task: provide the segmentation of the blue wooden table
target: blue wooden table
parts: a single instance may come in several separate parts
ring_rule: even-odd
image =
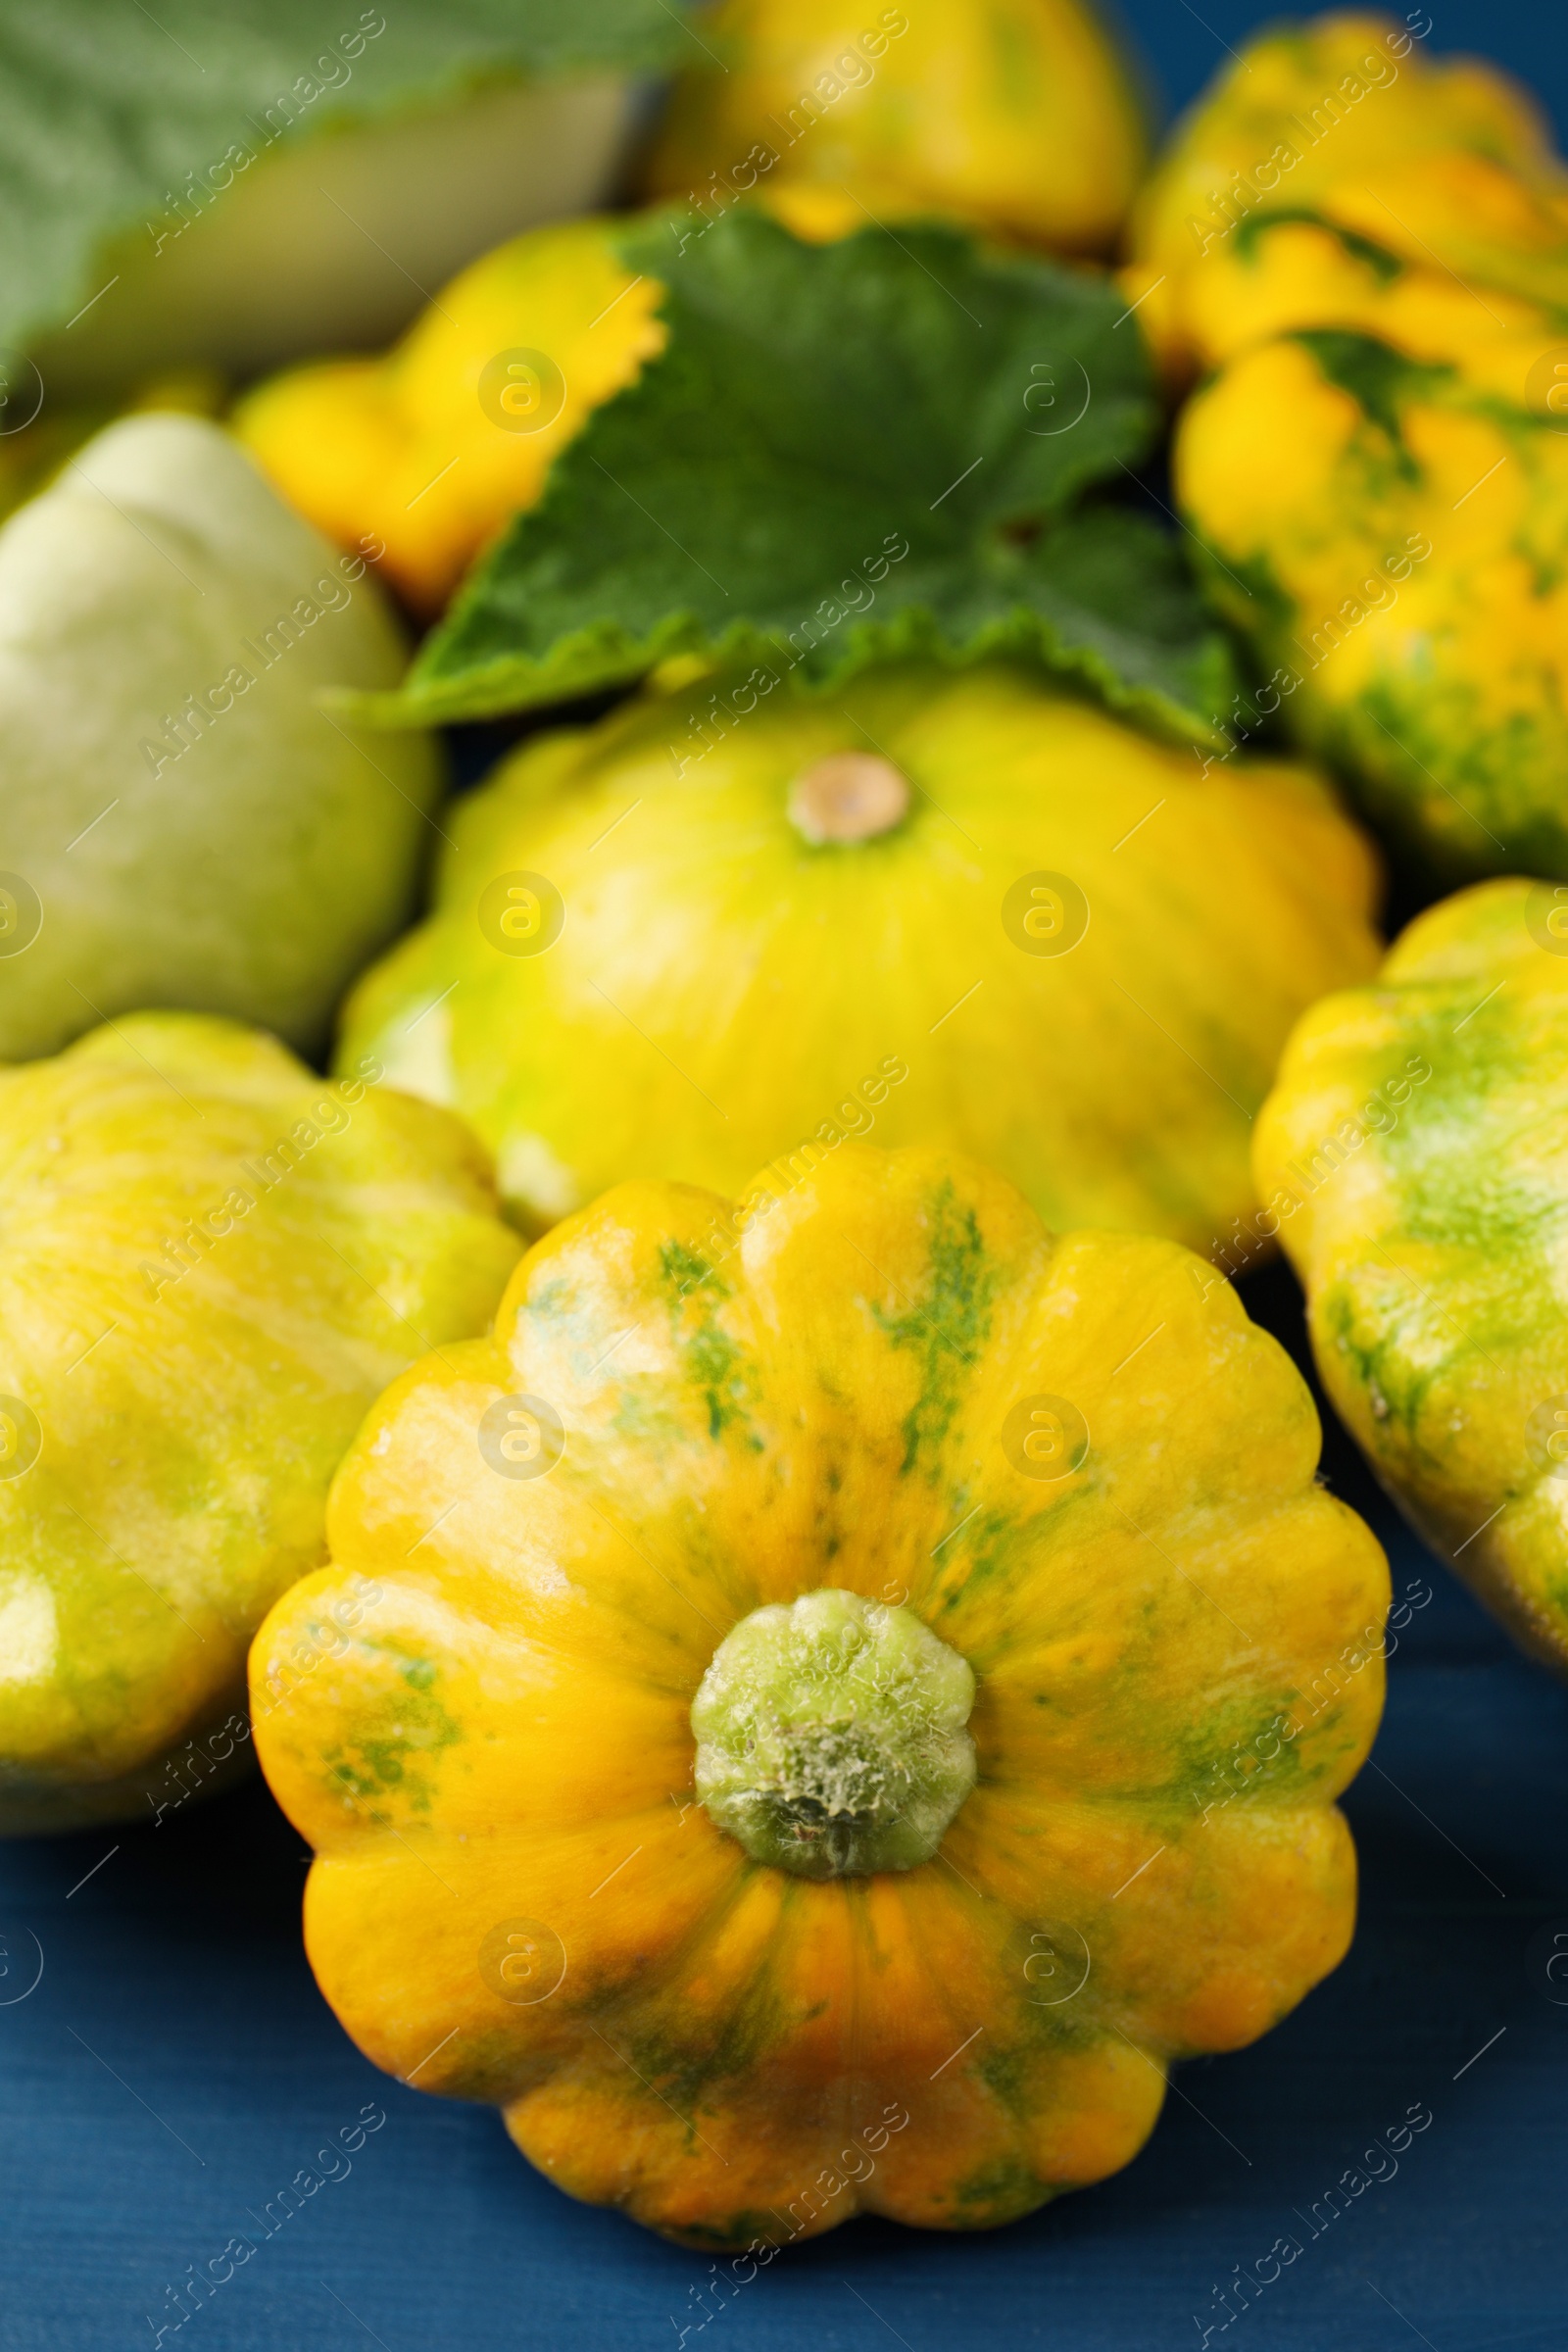
[[[514,2154],[494,2114],[425,2099],[381,2078],[353,2049],[317,1993],[298,1939],[304,1850],[259,1786],[144,1829],[0,1849],[0,2344],[6,2352],[130,2352],[162,2342],[197,2352],[674,2352],[682,2328],[699,2352],[948,2352],[959,2345],[1131,2352],[1212,2344],[1247,2352],[1561,2347],[1568,2339],[1568,1999],[1548,1968],[1556,1934],[1568,1951],[1568,1692],[1525,1663],[1400,1528],[1332,1427],[1325,1463],[1334,1488],[1372,1519],[1393,1553],[1396,1589],[1423,1593],[1392,1662],[1389,1715],[1373,1760],[1348,1798],[1364,1871],[1361,1926],[1349,1959],[1285,2026],[1250,2051],[1183,2069],[1150,2148],[1118,2179],[997,2234],[955,2240],[862,2223],[786,2255],[731,2299],[702,2294],[710,2265],[558,2194]],[[1502,58],[1559,106],[1568,90],[1565,12],[1433,0],[1435,49],[1471,45]],[[1125,11],[1173,102],[1191,95],[1256,15],[1223,0],[1151,0]],[[182,2326],[172,2289],[242,2232],[261,2246]],[[1299,1352],[1299,1304],[1288,1275],[1275,1268],[1248,1285],[1249,1306]],[[1243,2303],[1225,2286],[1239,2272],[1269,2278]],[[302,2173],[319,2184],[296,2204],[280,2194]]]

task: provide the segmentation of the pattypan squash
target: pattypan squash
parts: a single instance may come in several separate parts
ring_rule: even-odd
[[[636,378],[644,362],[663,350],[666,329],[656,314],[663,286],[626,268],[616,250],[617,221],[593,217],[530,230],[472,263],[431,302],[389,354],[305,364],[262,384],[237,405],[233,427],[285,498],[337,545],[371,547],[388,579],[420,614],[439,612],[475,554],[507,518],[538,502],[552,461],[599,405]]]
[[[1306,1288],[1317,1363],[1335,1406],[1413,1523],[1531,1651],[1568,1672],[1568,1337],[1561,1273],[1568,1248],[1568,886],[1506,877],[1474,886],[1420,915],[1396,942],[1375,985],[1329,998],[1302,1018],[1257,1126],[1258,1237],[1281,1240]]]
[[[1250,640],[1255,689],[1236,710],[1244,733],[1266,711],[1279,710],[1294,741],[1345,773],[1362,809],[1416,869],[1447,880],[1505,869],[1568,875],[1568,421],[1527,402],[1523,362],[1509,391],[1446,361],[1415,361],[1382,339],[1349,328],[1300,328],[1242,352],[1187,404],[1178,430],[1173,470],[1180,502],[1203,550],[1211,600]],[[1568,391],[1568,341],[1559,345]]]
[[[1568,179],[1535,101],[1502,74],[1475,60],[1428,57],[1433,19],[1420,7],[1397,19],[1367,13],[1336,14],[1263,32],[1185,118],[1139,196],[1131,222],[1128,287],[1147,336],[1177,379],[1206,368],[1267,333],[1304,325],[1368,326],[1374,314],[1431,355],[1463,360],[1467,346],[1533,319],[1558,344],[1548,314],[1568,309]]]
[[[777,197],[783,217],[800,235],[837,236],[874,221],[918,215],[954,217],[997,236],[1080,254],[1104,251],[1115,237],[1145,158],[1143,112],[1122,61],[1087,0],[922,0],[916,8],[857,9],[839,0],[725,0],[704,21],[703,43],[711,63],[695,58],[679,78],[651,171],[654,187],[686,203],[686,233],[701,234],[709,221],[760,185]]]
[[[1011,1186],[944,1151],[848,1148],[813,1176],[748,1207],[676,1183],[626,1183],[542,1240],[514,1274],[491,1337],[438,1351],[400,1379],[368,1417],[328,1500],[329,1565],[282,1598],[251,1652],[257,1747],[276,1797],[318,1853],[306,1891],[306,1941],[323,1992],[366,2053],[417,2087],[500,2104],[516,2144],[562,2187],[696,2245],[760,2252],[868,2210],[910,2224],[964,2230],[1003,2223],[1128,2162],[1154,2125],[1171,2060],[1250,2042],[1339,1961],[1353,1924],[1354,1851],[1334,1800],[1367,1752],[1380,1708],[1387,1567],[1365,1525],[1314,1481],[1320,1432],[1306,1385],[1219,1274],[1167,1241],[1090,1232],[1051,1236]]]
[[[1374,17],[1338,17],[1262,37],[1185,125],[1141,202],[1135,244],[1138,315],[1176,374],[1214,369],[1179,419],[1174,467],[1179,499],[1201,549],[1212,601],[1251,644],[1254,677],[1232,714],[1244,735],[1274,710],[1294,742],[1341,770],[1372,822],[1421,874],[1449,881],[1499,869],[1568,874],[1568,178],[1529,99],[1491,70],[1462,61],[1428,62],[1419,44],[1430,25],[1414,11],[1403,26]]]
[[[368,1404],[387,1381],[423,1350],[485,1326],[516,1256],[477,1146],[456,1119],[378,1086],[373,1063],[334,1082],[316,1077],[271,1038],[222,1020],[173,1013],[137,1015],[98,1030],[56,1058],[0,1070],[0,1199],[8,1237],[0,1273],[0,1831],[52,1831],[123,1816],[153,1822],[245,1757],[243,1660],[252,1632],[281,1590],[322,1558],[327,1484]]]
[[[0,1057],[49,1054],[101,1019],[148,1004],[178,1005],[260,1022],[306,1049],[319,1044],[344,986],[407,920],[422,862],[440,770],[428,736],[368,740],[317,705],[323,687],[388,688],[401,671],[405,648],[362,558],[340,558],[278,500],[227,433],[199,416],[151,413],[117,422],[70,461],[54,486],[13,514],[0,531]]]
[[[517,1221],[534,1232],[624,1176],[667,1174],[732,1193],[763,1159],[808,1169],[856,1135],[890,1144],[939,1139],[987,1157],[1057,1227],[1085,1222],[1166,1232],[1204,1250],[1251,1205],[1247,1134],[1293,1020],[1316,995],[1369,974],[1378,952],[1368,919],[1375,873],[1366,844],[1311,772],[1283,764],[1210,762],[1161,744],[1025,669],[992,664],[956,674],[937,667],[880,668],[822,700],[772,690],[772,672],[709,678],[634,701],[596,726],[536,738],[456,811],[434,915],[362,981],[345,1013],[345,1064],[371,1052],[398,1085],[463,1110],[497,1153],[501,1190]]]

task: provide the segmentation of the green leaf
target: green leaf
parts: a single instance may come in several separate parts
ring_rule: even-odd
[[[664,281],[667,354],[597,416],[557,463],[544,501],[499,539],[420,653],[400,694],[376,703],[382,723],[418,723],[521,710],[638,676],[677,652],[783,668],[807,689],[834,688],[873,662],[916,654],[961,664],[1001,652],[1035,658],[1160,731],[1210,742],[1231,682],[1227,647],[1203,612],[1174,543],[1143,516],[1083,504],[1096,485],[1126,482],[1157,434],[1158,409],[1142,345],[1109,282],[1044,260],[980,251],[956,229],[871,229],[828,248],[801,244],[762,215],[738,210],[676,252],[674,228],[631,236],[631,265]]]
[[[470,85],[516,76],[545,77],[581,70],[648,70],[671,64],[692,38],[663,0],[392,0],[383,10],[351,0],[335,15],[307,0],[162,0],[152,12],[126,0],[0,0],[0,345],[23,346],[73,316],[92,294],[96,260],[111,240],[157,218],[190,172],[206,175],[238,144],[254,158],[275,141],[428,106]]]

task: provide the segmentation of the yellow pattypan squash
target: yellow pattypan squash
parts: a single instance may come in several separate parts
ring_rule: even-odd
[[[517,2145],[561,2186],[700,2246],[780,2243],[866,2211],[957,2230],[1001,2224],[1128,2162],[1154,2124],[1171,2059],[1251,2041],[1339,1961],[1352,1929],[1354,1851],[1334,1800],[1364,1757],[1380,1713],[1386,1564],[1366,1527],[1314,1481],[1320,1433],[1306,1385],[1219,1275],[1167,1241],[1046,1230],[1011,1187],[947,1152],[848,1148],[814,1177],[748,1211],[680,1184],[625,1184],[541,1241],[514,1275],[491,1338],[440,1350],[399,1380],[369,1415],[328,1501],[331,1565],[284,1596],[251,1654],[257,1747],[279,1803],[318,1851],[306,1895],[307,1945],[323,1991],[365,2052],[418,2087],[500,2104]]]
[[[0,1070],[0,1204],[7,1236],[0,1275],[0,1831],[50,1831],[122,1816],[155,1820],[245,1755],[243,1662],[251,1634],[281,1590],[323,1557],[323,1500],[331,1475],[372,1397],[415,1355],[485,1325],[518,1251],[496,1213],[484,1159],[456,1119],[372,1084],[374,1064],[337,1081],[319,1080],[267,1035],[217,1019],[173,1013],[133,1015],[95,1032],[56,1058]]]
[[[1216,368],[1181,414],[1173,466],[1180,501],[1206,562],[1213,601],[1251,643],[1255,690],[1243,721],[1278,709],[1294,741],[1344,772],[1369,817],[1421,872],[1451,880],[1497,869],[1568,874],[1568,178],[1529,99],[1487,67],[1424,57],[1420,12],[1402,28],[1379,17],[1336,17],[1263,36],[1184,127],[1141,202],[1136,237],[1139,317],[1176,374]]]
[[[1366,845],[1311,772],[1279,764],[1202,763],[1021,670],[989,665],[961,674],[920,667],[869,672],[827,701],[711,677],[632,703],[596,727],[535,739],[457,810],[435,914],[361,983],[346,1013],[345,1064],[373,1052],[399,1085],[464,1110],[497,1153],[503,1197],[533,1231],[628,1174],[672,1175],[732,1193],[764,1158],[807,1170],[852,1136],[951,1143],[994,1162],[1054,1226],[1085,1222],[1167,1232],[1204,1250],[1251,1205],[1247,1134],[1293,1020],[1316,995],[1369,973],[1379,953],[1368,919],[1375,873]]]
[[[374,558],[415,612],[437,612],[477,551],[512,514],[537,503],[552,462],[597,406],[636,378],[644,362],[663,349],[665,329],[655,314],[662,286],[624,268],[612,242],[617,223],[597,217],[530,230],[468,266],[429,306],[387,356],[319,362],[290,369],[253,390],[234,411],[233,426],[284,497],[332,541]]]
[[[1495,70],[1466,59],[1429,59],[1422,46],[1433,23],[1419,8],[1400,20],[1366,13],[1332,15],[1261,34],[1183,122],[1140,196],[1133,217],[1127,285],[1147,334],[1174,377],[1184,378],[1287,326],[1363,326],[1417,354],[1465,362],[1472,348],[1533,335],[1535,351],[1563,338],[1551,323],[1568,306],[1568,180],[1534,100]],[[1517,398],[1528,361],[1508,374],[1507,390]]]
[[[1568,1240],[1568,886],[1507,878],[1475,886],[1420,915],[1396,944],[1375,986],[1330,998],[1301,1021],[1256,1128],[1261,1236],[1278,1234],[1306,1286],[1317,1363],[1336,1407],[1413,1522],[1531,1651],[1568,1672],[1568,1328],[1562,1309],[1562,1270]]]
[[[1181,504],[1206,554],[1211,598],[1252,643],[1255,676],[1297,742],[1341,769],[1370,819],[1422,870],[1452,879],[1500,868],[1568,875],[1568,422],[1526,408],[1522,374],[1506,400],[1447,363],[1416,363],[1377,338],[1338,328],[1303,329],[1244,351],[1187,404],[1179,424],[1172,471]]]
[[[760,186],[778,199],[781,216],[801,236],[839,236],[872,221],[920,214],[949,216],[1000,236],[1076,253],[1100,253],[1112,242],[1139,176],[1145,146],[1142,113],[1123,63],[1084,0],[909,0],[909,5],[861,12],[837,0],[724,0],[702,24],[710,65],[695,62],[679,80],[652,168],[653,187],[687,202],[697,227]]]

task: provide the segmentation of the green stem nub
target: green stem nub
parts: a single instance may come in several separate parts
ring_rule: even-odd
[[[710,1817],[758,1861],[816,1880],[910,1869],[930,1859],[976,1781],[975,1751],[966,1725],[976,1690],[971,1667],[906,1607],[870,1603],[846,1591],[824,1590],[755,1611],[735,1626],[716,1651],[692,1704],[697,1792]]]

